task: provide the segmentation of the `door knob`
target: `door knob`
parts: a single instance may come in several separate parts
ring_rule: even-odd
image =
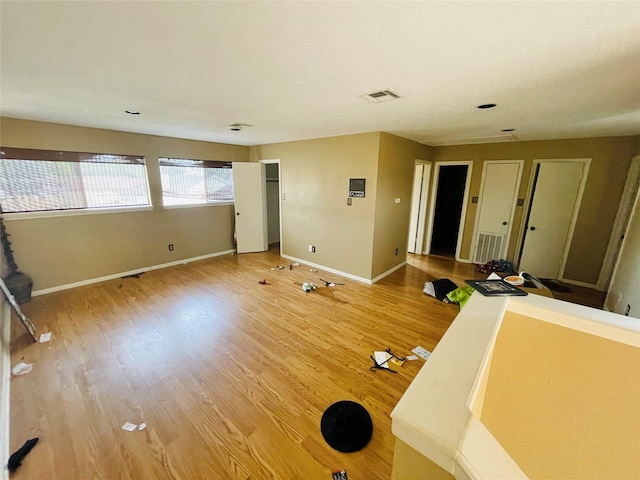
[[[501,223],[503,224],[501,225],[506,226],[507,224],[507,222],[505,221]]]
[[[536,227],[532,226],[533,227],[530,227],[531,232],[532,231],[536,230]]]

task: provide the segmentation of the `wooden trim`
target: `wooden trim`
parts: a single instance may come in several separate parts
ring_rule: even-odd
[[[10,401],[10,377],[11,373],[10,360],[10,342],[11,320],[11,310],[8,302],[3,298],[0,302],[0,437],[0,479],[4,480],[8,479],[8,471],[6,467],[10,455],[9,446]]]

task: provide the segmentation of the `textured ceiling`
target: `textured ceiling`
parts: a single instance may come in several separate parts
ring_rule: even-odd
[[[516,140],[628,135],[640,134],[640,2],[131,2],[1,2],[0,105],[2,116],[244,145],[253,145],[381,130],[420,142],[435,145],[505,140],[500,130],[513,127]],[[401,99],[379,103],[367,102],[360,95],[390,87],[405,96]],[[255,125],[232,133],[229,125],[237,122]],[[499,106],[490,110],[477,110],[476,105],[492,102]],[[139,117],[125,114],[126,109],[141,111]]]

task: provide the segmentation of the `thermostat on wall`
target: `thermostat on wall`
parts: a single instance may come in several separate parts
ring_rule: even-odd
[[[356,197],[361,198],[365,197],[365,183],[366,179],[363,178],[359,179],[349,179],[349,197]]]

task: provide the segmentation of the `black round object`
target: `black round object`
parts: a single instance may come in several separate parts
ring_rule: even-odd
[[[367,445],[372,436],[373,426],[370,415],[364,407],[356,402],[343,400],[335,403],[328,407],[322,415],[320,427],[322,435],[327,443],[334,449],[345,453],[358,451]]]

